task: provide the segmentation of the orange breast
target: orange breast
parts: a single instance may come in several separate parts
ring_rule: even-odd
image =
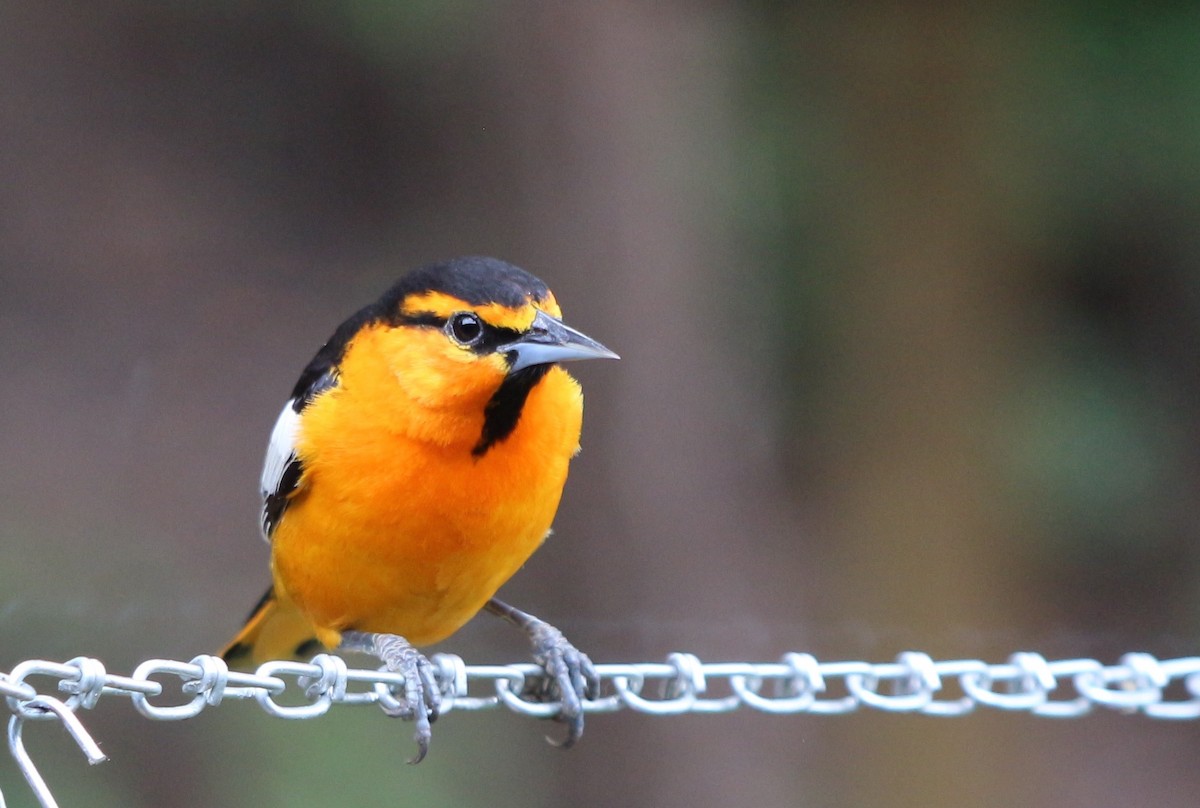
[[[567,474],[569,460],[577,452],[583,401],[577,382],[555,366],[530,393],[515,432],[479,458],[470,453],[482,427],[483,405],[498,382],[499,367],[463,367],[451,404],[436,399],[419,405],[397,381],[405,372],[387,350],[348,350],[339,387],[315,400],[305,411],[296,448],[306,470],[299,490],[274,532],[271,548],[276,585],[291,598],[322,636],[348,629],[399,634],[418,645],[438,642],[465,624],[534,551],[549,531]],[[461,370],[438,363],[427,369],[451,379]],[[416,390],[427,398],[431,385]]]

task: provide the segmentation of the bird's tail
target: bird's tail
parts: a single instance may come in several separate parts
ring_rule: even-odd
[[[275,659],[306,659],[321,651],[321,645],[315,635],[313,627],[290,601],[279,598],[273,587],[268,589],[248,617],[244,626],[219,655],[233,668],[247,668]]]

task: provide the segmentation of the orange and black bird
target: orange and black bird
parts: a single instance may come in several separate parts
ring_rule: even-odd
[[[541,280],[496,258],[466,257],[423,267],[407,274],[378,299],[342,323],[301,374],[272,431],[261,480],[263,535],[271,547],[272,585],[222,656],[232,663],[302,656],[318,648],[369,653],[405,678],[405,697],[395,713],[415,720],[418,762],[426,753],[439,695],[431,664],[416,648],[448,638],[482,608],[525,630],[562,703],[558,719],[569,726],[564,747],[577,741],[583,729],[582,698],[594,697],[599,685],[591,662],[550,625],[493,597],[547,537],[580,436],[583,403],[580,386],[559,363],[617,356],[601,344],[563,323],[556,298]]]

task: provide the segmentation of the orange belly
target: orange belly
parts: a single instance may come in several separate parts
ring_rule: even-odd
[[[313,433],[299,436],[297,447],[306,471],[299,489],[272,536],[272,558],[276,587],[303,612],[323,641],[346,629],[399,634],[418,646],[437,642],[460,628],[535,551],[549,531],[566,478],[569,459],[577,452],[582,405],[577,383],[557,367],[531,392],[514,433],[480,457],[470,455],[470,442],[440,445],[340,412],[320,413],[319,408],[357,407],[352,396],[315,401],[305,416]],[[320,432],[324,421],[337,425],[337,432]]]

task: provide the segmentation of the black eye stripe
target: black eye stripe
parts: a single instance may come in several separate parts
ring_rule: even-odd
[[[494,326],[479,317],[478,321],[482,327],[482,334],[478,340],[465,346],[474,352],[481,355],[494,352],[498,347],[512,342],[521,336],[521,332],[514,329]],[[432,312],[419,312],[411,314],[405,314],[398,318],[398,324],[434,328],[445,331],[453,317],[466,312],[459,312],[449,318],[437,315]]]
[[[419,312],[412,314],[403,314],[396,318],[397,325],[423,326],[432,327],[440,329],[444,328],[447,323],[447,318],[439,316],[431,312]]]

